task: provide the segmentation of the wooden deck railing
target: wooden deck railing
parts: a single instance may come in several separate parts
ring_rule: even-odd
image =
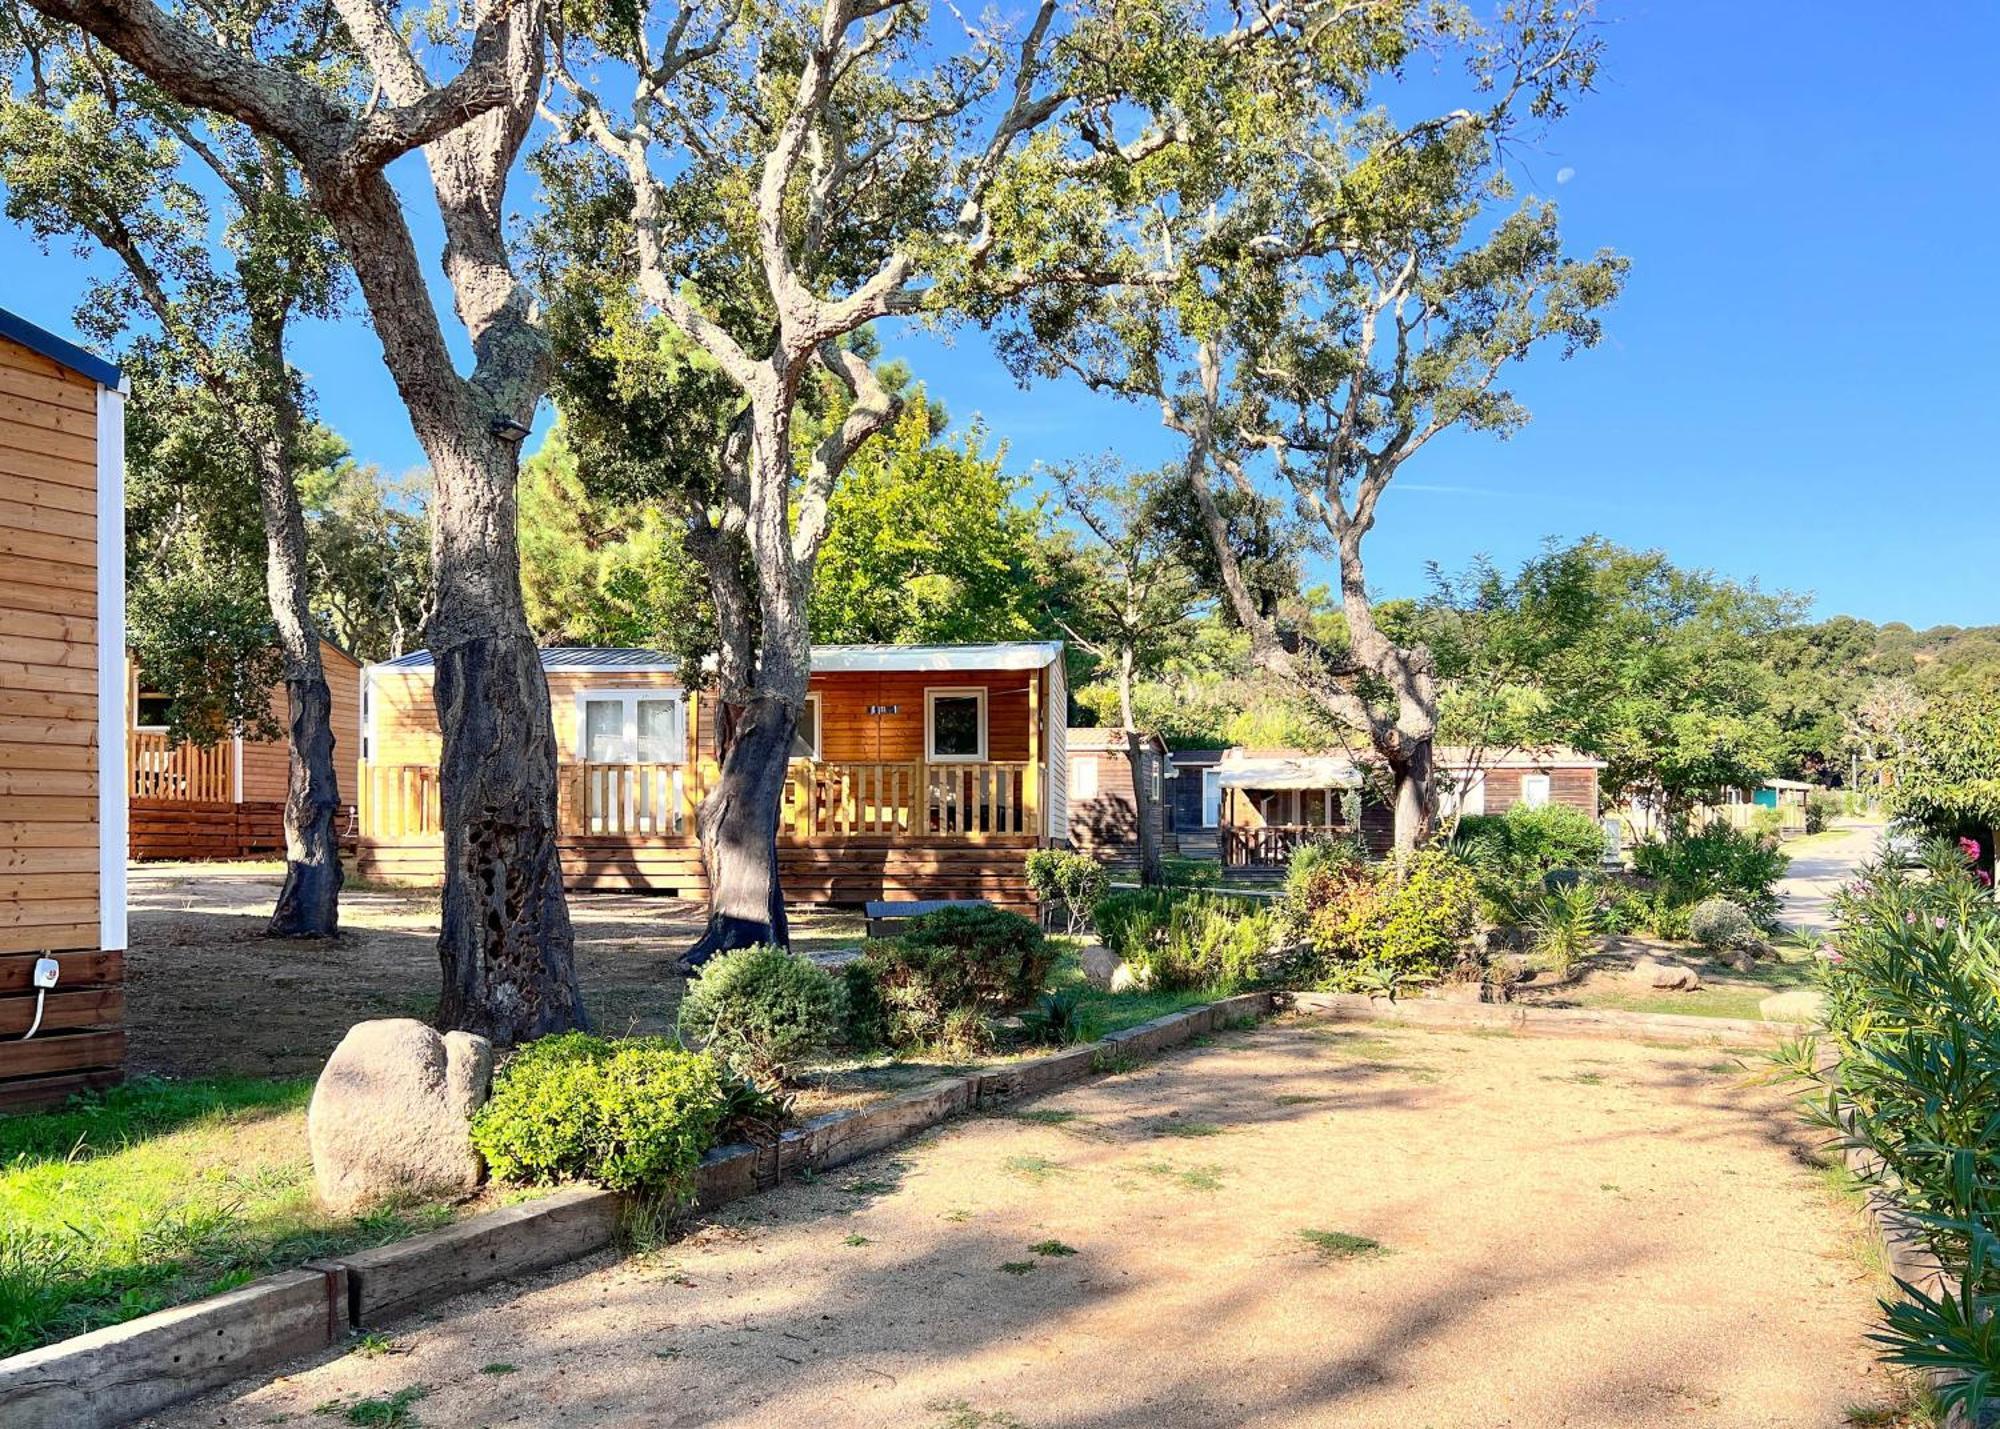
[[[1222,861],[1227,867],[1267,867],[1285,865],[1300,846],[1320,840],[1338,837],[1351,831],[1346,828],[1320,825],[1267,825],[1259,827],[1224,826],[1218,829],[1217,838]]]
[[[1028,763],[822,762],[795,760],[789,768],[780,832],[801,840],[862,836],[939,836],[967,838],[1034,834],[1039,825],[1029,797]],[[568,764],[561,768],[558,789],[558,826],[565,834],[599,836],[694,836],[696,812],[720,772],[713,760],[696,763]],[[429,765],[371,765],[361,765],[360,831],[371,838],[398,838],[440,833],[438,771]]]
[[[389,839],[435,835],[442,833],[439,774],[434,765],[376,765],[363,762],[360,767],[358,798],[358,828],[364,836]]]
[[[128,731],[128,763],[131,797],[186,802],[230,802],[233,798],[232,778],[233,750],[230,744],[219,743],[206,748],[184,743],[175,745],[163,731]]]

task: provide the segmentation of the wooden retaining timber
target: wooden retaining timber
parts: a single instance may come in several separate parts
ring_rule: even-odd
[[[973,840],[958,835],[937,839],[877,837],[820,838],[809,842],[780,840],[780,872],[788,900],[805,903],[856,904],[877,900],[982,899],[1032,917],[1037,905],[1023,873],[1024,856],[1037,842],[1029,835],[994,835]],[[559,840],[566,887],[572,891],[642,891],[694,899],[707,897],[706,879],[697,844],[691,837],[571,834]],[[362,876],[388,882],[435,888],[443,882],[443,845],[435,836],[392,840],[364,837],[358,842],[356,868]]]

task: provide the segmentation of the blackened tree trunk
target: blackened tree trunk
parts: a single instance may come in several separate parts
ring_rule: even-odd
[[[587,1025],[573,963],[573,932],[567,911],[558,846],[557,753],[547,683],[523,609],[515,541],[517,446],[496,436],[471,461],[442,464],[436,469],[436,565],[442,581],[428,639],[435,663],[434,697],[441,733],[440,790],[445,866],[439,945],[442,986],[439,1025],[481,1033],[501,1046]]]
[[[282,656],[287,703],[288,769],[284,824],[287,872],[266,931],[272,936],[307,938],[336,936],[343,879],[337,822],[341,800],[335,761],[330,692],[324,673],[318,629],[312,616],[304,518],[296,481],[300,413],[285,358],[285,306],[278,301],[253,312],[249,329],[252,360],[260,400],[244,404],[260,415],[264,431],[252,444],[259,471],[260,502],[266,535],[266,587]]]
[[[723,753],[718,781],[705,797],[698,816],[698,833],[710,891],[708,923],[704,934],[682,959],[685,967],[696,968],[719,953],[758,944],[789,945],[789,934],[779,870],[777,843],[785,784],[798,712],[781,699],[766,696],[750,700],[736,717]]]

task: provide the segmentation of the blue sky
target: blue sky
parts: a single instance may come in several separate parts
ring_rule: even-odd
[[[1606,0],[1608,53],[1598,89],[1520,165],[1520,187],[1557,196],[1573,248],[1612,247],[1632,258],[1632,277],[1600,347],[1567,362],[1535,360],[1513,382],[1535,420],[1512,440],[1440,439],[1407,467],[1386,499],[1370,548],[1371,581],[1387,595],[1414,591],[1431,559],[1455,569],[1482,552],[1507,565],[1534,553],[1544,537],[1600,532],[1627,545],[1664,547],[1678,562],[1817,596],[1819,611],[1926,625],[2000,622],[2000,582],[1993,578],[2000,437],[2000,279],[1995,279],[2000,166],[1989,136],[2000,8],[1965,0],[1924,8],[1922,22],[1880,5]],[[980,414],[1019,468],[1110,450],[1140,465],[1171,454],[1152,414],[1056,384],[1019,391],[974,332],[950,342],[886,329],[881,335],[961,420]],[[317,382],[323,413],[364,458],[396,471],[422,461],[367,325],[359,319],[303,333],[296,356]],[[0,305],[66,332],[82,268],[64,252],[44,257],[24,233],[0,221]],[[419,247],[437,251],[436,224],[425,214]]]

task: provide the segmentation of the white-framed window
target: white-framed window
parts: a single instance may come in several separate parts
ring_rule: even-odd
[[[1548,774],[1532,773],[1522,775],[1520,790],[1520,802],[1531,809],[1546,806],[1551,800],[1551,778]]]
[[[1214,768],[1207,768],[1202,771],[1201,806],[1201,826],[1206,829],[1219,825],[1221,798],[1221,770]]]
[[[1163,777],[1162,760],[1155,759],[1151,762],[1149,781],[1151,802],[1157,808],[1163,801]]]
[[[984,687],[931,688],[925,693],[926,759],[933,763],[984,762],[987,758],[987,691]]]
[[[1095,799],[1099,792],[1099,761],[1095,754],[1075,756],[1072,762],[1070,794],[1072,798],[1081,801]]]
[[[818,692],[810,692],[806,695],[795,731],[791,749],[791,759],[819,761],[821,748],[821,702]]]
[[[634,763],[684,763],[686,747],[683,695],[679,690],[585,690],[577,693],[577,757],[580,762],[597,764]]]

